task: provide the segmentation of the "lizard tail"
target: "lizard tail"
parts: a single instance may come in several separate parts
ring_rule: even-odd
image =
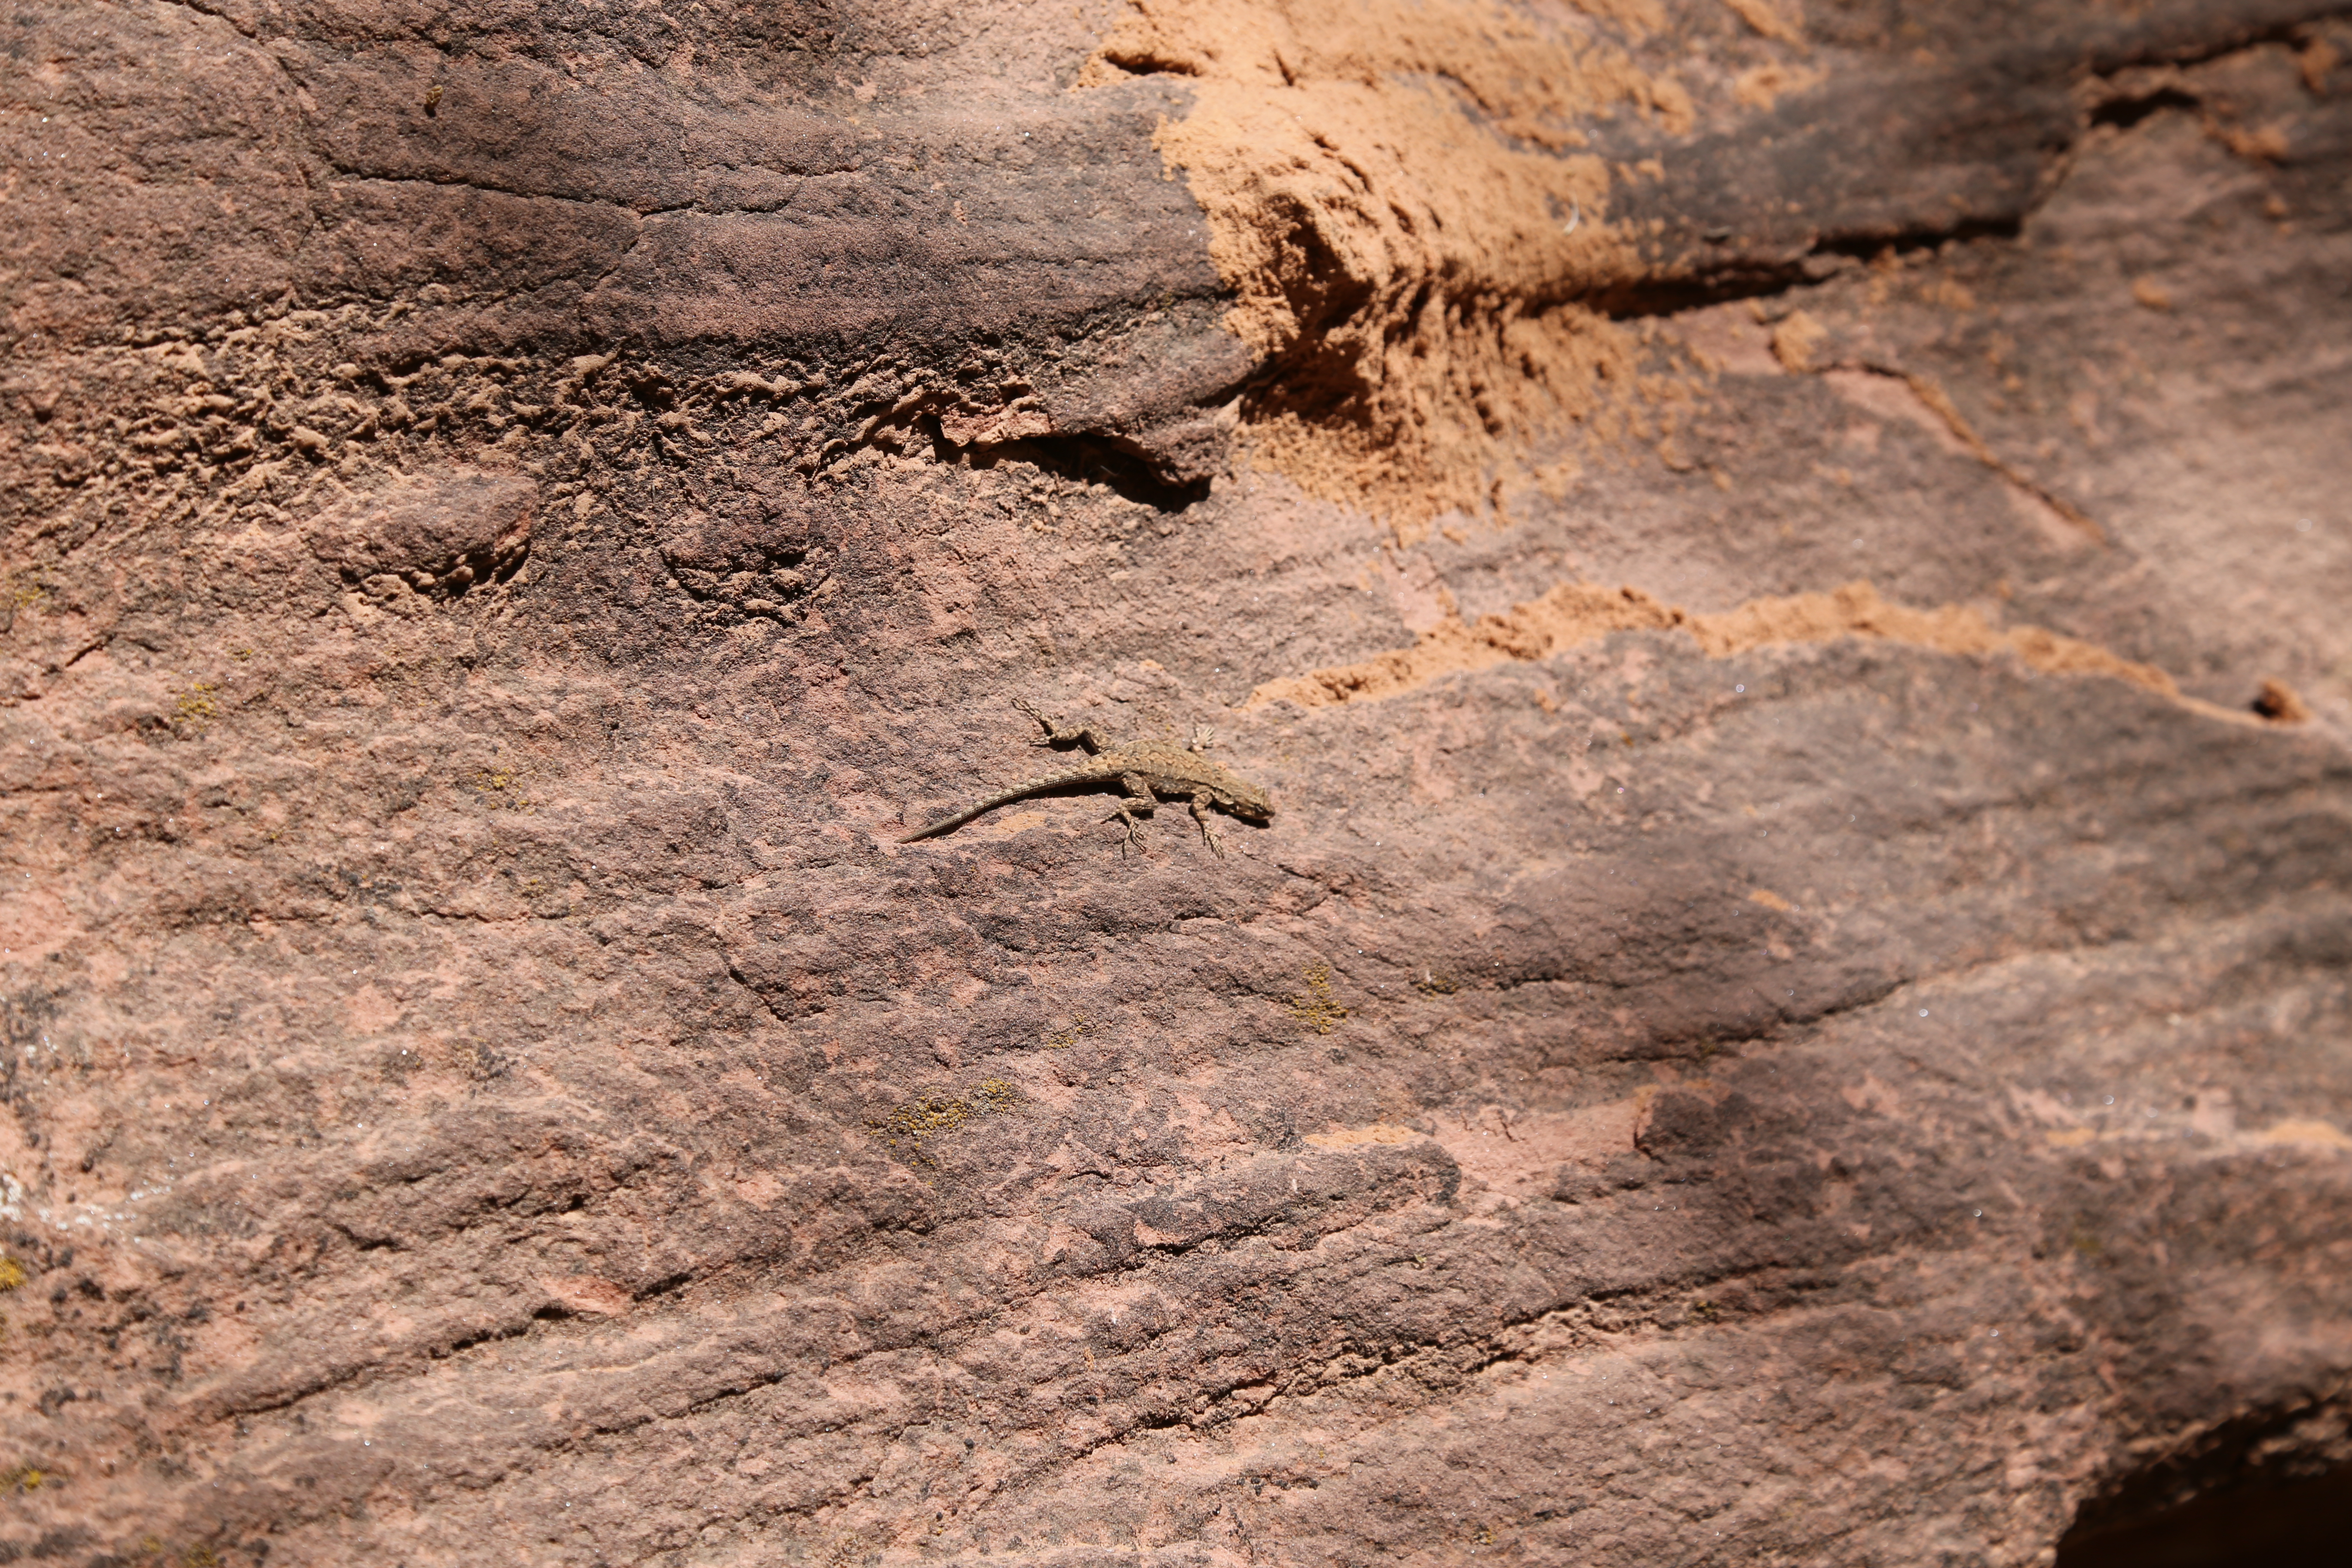
[[[909,843],[944,834],[962,826],[992,808],[994,802],[966,810],[931,823],[902,837],[898,842]]]
[[[948,833],[994,809],[1040,794],[1077,784],[1116,782],[1117,775],[1100,773],[1090,770],[1082,769],[1035,779],[996,793],[960,812],[933,822],[905,836],[898,842],[911,842]]]
[[[961,811],[933,822],[901,837],[898,842],[908,843],[939,836],[951,831],[991,811],[1034,793],[1036,786],[1033,785],[991,796]]]

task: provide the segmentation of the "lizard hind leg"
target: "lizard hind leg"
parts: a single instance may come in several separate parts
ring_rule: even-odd
[[[1148,782],[1139,774],[1123,774],[1120,782],[1127,794],[1108,820],[1120,820],[1125,826],[1125,837],[1121,847],[1123,856],[1130,848],[1141,848],[1141,843],[1137,831],[1141,821],[1154,814],[1158,801]]]
[[[1204,842],[1220,858],[1226,857],[1221,837],[1215,832],[1207,808],[1210,797],[1204,795],[1195,794],[1189,798],[1189,810],[1201,829]]]

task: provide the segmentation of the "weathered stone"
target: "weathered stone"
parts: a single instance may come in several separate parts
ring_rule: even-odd
[[[250,1563],[1453,1562],[2084,1564],[2231,1531],[2234,1507],[2339,1534],[2352,1346],[2352,520],[2344,513],[2352,33],[2322,5],[2249,0],[1895,10],[1745,1],[1572,12],[1436,3],[685,6],[107,2],[11,10],[10,255],[0,300],[0,1559]],[[1097,798],[1030,800],[920,846],[897,840],[932,812],[1039,770],[1017,698],[1126,735],[1217,731],[1217,755],[1280,805],[1217,859],[1171,808],[1128,857]]]

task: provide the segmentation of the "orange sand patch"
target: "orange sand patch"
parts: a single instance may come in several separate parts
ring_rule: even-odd
[[[1326,1149],[1338,1149],[1372,1144],[1397,1145],[1419,1141],[1425,1135],[1406,1127],[1376,1123],[1358,1128],[1335,1130],[1325,1133],[1307,1135],[1304,1142],[1312,1146]]]
[[[1726,0],[1727,5],[1759,34],[1769,38],[1790,43],[1802,43],[1801,24],[1768,0]],[[1796,7],[1792,5],[1787,8],[1792,12]]]
[[[1254,458],[1325,500],[1371,507],[1415,526],[1446,510],[1483,509],[1501,470],[1519,471],[1530,438],[1577,426],[1602,438],[1648,436],[1643,406],[1678,395],[1671,377],[1642,377],[1640,335],[1572,301],[1637,269],[1628,241],[1605,225],[1612,174],[1585,145],[1581,125],[1615,112],[1640,112],[1678,128],[1693,119],[1688,95],[1675,83],[1647,75],[1589,18],[1560,13],[1540,25],[1481,0],[1138,0],[1081,75],[1081,88],[1139,73],[1182,74],[1194,81],[1193,111],[1155,138],[1171,169],[1182,168],[1209,220],[1212,258],[1240,298],[1227,325],[1283,369],[1244,408]],[[1664,25],[1651,0],[1590,6],[1631,37]]]
[[[2098,646],[2036,627],[1996,628],[1973,608],[1949,605],[1923,609],[1888,604],[1868,582],[1855,582],[1830,592],[1755,600],[1717,615],[1693,614],[1632,586],[1610,589],[1586,584],[1562,584],[1538,599],[1469,625],[1454,618],[1421,635],[1414,645],[1359,663],[1269,681],[1255,689],[1244,706],[1253,709],[1285,700],[1307,708],[1400,695],[1448,674],[1546,658],[1570,647],[1623,630],[1681,630],[1691,636],[1710,658],[1723,658],[1771,643],[1820,642],[1848,636],[1877,637],[1956,655],[2012,654],[2038,671],[2116,679],[2214,714],[2249,721],[2251,718],[2183,697],[2170,675],[2152,666],[2125,659]]]

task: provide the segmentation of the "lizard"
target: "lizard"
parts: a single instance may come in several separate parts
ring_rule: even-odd
[[[1027,702],[1016,699],[1014,706],[1043,726],[1046,735],[1034,744],[1061,749],[1077,746],[1087,753],[1087,761],[1077,766],[1000,791],[962,810],[906,835],[899,842],[912,842],[949,833],[992,809],[1034,795],[1085,785],[1118,785],[1126,795],[1110,819],[1122,821],[1127,828],[1121,853],[1139,843],[1136,828],[1164,800],[1185,799],[1208,847],[1221,858],[1225,852],[1207,813],[1213,805],[1244,820],[1262,824],[1274,815],[1275,806],[1265,791],[1202,754],[1210,739],[1199,733],[1189,746],[1141,740],[1114,748],[1090,727],[1071,727],[1045,717]]]

